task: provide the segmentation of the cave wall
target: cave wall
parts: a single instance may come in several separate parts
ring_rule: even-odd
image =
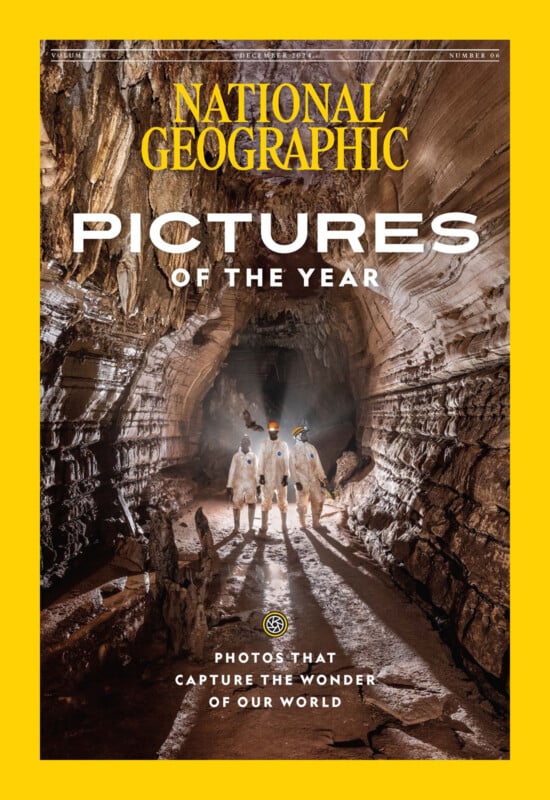
[[[41,252],[41,458],[42,462],[41,525],[43,583],[47,586],[66,573],[75,558],[93,542],[108,540],[124,521],[118,491],[133,507],[151,475],[162,467],[183,460],[193,452],[193,422],[211,374],[215,374],[234,330],[235,319],[247,304],[225,301],[215,282],[204,288],[175,289],[167,278],[178,265],[194,271],[198,266],[215,265],[223,251],[222,230],[210,232],[199,255],[195,250],[184,257],[156,251],[145,236],[141,254],[128,253],[129,213],[140,212],[145,226],[164,211],[188,207],[192,196],[197,197],[196,211],[216,190],[216,176],[203,170],[173,176],[148,171],[140,158],[139,142],[145,131],[174,115],[172,83],[183,79],[191,67],[149,62],[137,64],[127,60],[122,42],[120,62],[54,63],[51,49],[61,43],[49,42],[43,47],[41,75]],[[107,242],[87,242],[84,254],[72,254],[72,215],[76,212],[114,212],[124,221],[121,238]],[[222,65],[193,66],[193,80],[223,80],[228,68]],[[205,346],[193,345],[194,334],[210,319],[218,319],[217,329]],[[221,192],[218,209],[231,206],[231,198]]]
[[[343,491],[351,528],[364,544],[366,549],[411,594],[419,598],[434,613],[440,626],[449,628],[450,638],[464,650],[464,657],[490,675],[496,686],[505,686],[508,675],[508,563],[509,551],[508,528],[508,368],[498,367],[436,383],[370,399],[366,433],[375,467],[362,482],[349,482]]]
[[[197,452],[201,427],[201,401],[211,385],[230,344],[243,309],[227,291],[214,309],[201,312],[201,304],[178,329],[160,337],[155,327],[145,332],[130,321],[121,320],[112,300],[69,281],[66,285],[50,279],[51,269],[43,275],[41,482],[42,573],[44,586],[65,574],[74,558],[93,542],[108,543],[124,525],[120,496],[131,510],[138,502],[151,477],[162,468],[190,461]],[[207,338],[195,345],[195,336],[210,320],[215,323]]]
[[[411,166],[399,173],[312,173],[302,176],[219,172],[150,173],[139,158],[139,142],[145,129],[173,118],[171,83],[184,80],[212,82],[257,80],[257,64],[129,63],[122,42],[117,63],[56,64],[49,55],[53,42],[44,49],[42,71],[42,473],[43,573],[46,586],[64,573],[92,541],[107,534],[120,516],[119,490],[132,509],[151,475],[164,466],[185,463],[196,456],[200,441],[204,400],[237,336],[254,318],[290,304],[287,297],[222,287],[216,271],[225,263],[221,226],[200,227],[201,248],[182,257],[156,252],[145,238],[142,254],[128,255],[124,237],[101,244],[88,241],[84,255],[72,254],[71,218],[75,211],[112,211],[127,220],[130,212],[141,212],[145,221],[172,209],[273,212],[281,240],[293,238],[296,213],[324,210],[361,213],[367,220],[365,254],[350,254],[345,244],[336,241],[324,260],[339,269],[377,267],[380,285],[376,290],[356,288],[353,299],[336,303],[334,325],[346,349],[345,370],[356,405],[356,435],[361,455],[373,457],[373,468],[362,480],[349,482],[341,495],[353,530],[371,554],[450,629],[463,655],[501,687],[506,679],[507,626],[508,334],[508,87],[493,64],[417,64],[320,64],[316,81],[345,80],[358,87],[358,78],[376,83],[378,104],[391,124],[407,126],[411,134],[406,149]],[[374,253],[374,211],[423,212],[420,235],[428,244],[423,253],[404,256]],[[464,256],[447,256],[431,251],[429,223],[436,214],[459,209],[478,215],[479,247]],[[212,282],[205,288],[174,289],[167,278],[175,267],[212,266]],[[311,78],[307,63],[265,63],[262,80],[299,82]],[[257,262],[258,241],[243,235],[232,265],[246,266]],[[303,347],[310,362],[324,358],[321,332]]]
[[[391,211],[423,211],[426,222],[435,214],[460,208],[476,215],[481,244],[466,256],[450,257],[428,251],[403,257],[370,253],[380,271],[380,297],[371,293],[364,303],[369,336],[368,351],[372,359],[361,402],[362,449],[373,457],[374,468],[362,481],[349,484],[343,495],[352,528],[368,550],[433,615],[467,663],[501,691],[508,679],[509,518],[508,273],[508,151],[507,84],[498,82],[487,68],[464,73],[459,87],[450,71],[431,72],[430,93],[415,95],[408,118],[413,129],[407,153],[416,167],[395,177],[380,176],[378,207]],[[360,213],[368,209],[359,202]]]

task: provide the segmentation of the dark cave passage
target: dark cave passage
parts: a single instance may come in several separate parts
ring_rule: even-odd
[[[504,701],[497,681],[489,679],[465,658],[439,607],[434,614],[424,582],[405,569],[409,541],[396,536],[390,570],[375,531],[389,530],[405,514],[393,504],[391,489],[371,506],[364,488],[371,486],[378,452],[383,475],[395,442],[403,480],[407,464],[395,421],[384,452],[363,445],[379,410],[364,401],[355,364],[368,363],[357,302],[345,293],[316,293],[297,304],[287,297],[285,311],[280,311],[281,297],[264,293],[261,308],[275,307],[231,324],[222,351],[217,343],[227,321],[223,315],[188,333],[191,342],[181,349],[160,341],[156,395],[151,386],[151,355],[134,387],[149,405],[153,397],[165,397],[156,430],[176,429],[192,447],[156,465],[134,459],[142,444],[120,445],[112,426],[111,470],[121,478],[105,524],[119,532],[109,548],[108,538],[94,559],[92,546],[45,594],[42,641],[43,709],[42,753],[44,758],[281,758],[275,732],[283,724],[295,758],[331,759],[380,758],[507,758]],[[234,534],[230,506],[223,500],[229,462],[246,430],[256,453],[267,432],[245,427],[244,412],[265,429],[270,418],[281,422],[281,439],[292,445],[291,428],[306,421],[338,498],[325,500],[322,531],[300,528],[296,512],[294,486],[290,486],[289,534],[281,535],[278,511],[273,509],[267,536]],[[209,704],[220,696],[214,687],[174,685],[174,675],[223,675],[238,686],[250,674],[255,707],[253,721],[236,698],[249,696],[234,689],[228,712],[217,715]],[[289,685],[262,685],[258,672],[236,663],[222,669],[215,660],[219,651],[278,654]],[[346,674],[351,684],[327,695],[320,684],[316,691],[304,693],[300,669],[291,652],[333,653],[334,665],[312,669],[315,681]],[[272,608],[283,609],[289,620],[289,636],[279,643],[266,641],[261,617]],[[439,391],[432,387],[422,403],[400,399],[400,422],[421,419]],[[130,430],[144,403],[126,391]],[[287,702],[319,704],[290,713],[278,707]],[[445,477],[448,463],[437,456],[431,474]],[[419,522],[408,501],[404,511],[413,525]],[[492,706],[461,669],[475,676]],[[368,673],[376,685],[353,684]],[[328,695],[341,705],[322,709]],[[271,734],[257,742],[257,725]],[[455,561],[450,568],[455,581],[461,577]],[[417,481],[416,496],[431,487]],[[181,402],[184,386],[194,403]],[[145,475],[144,489],[136,492],[141,473]],[[258,531],[260,511],[257,505],[254,531]],[[75,472],[75,484],[86,486]]]
[[[89,70],[57,64],[46,42],[43,60],[41,335],[41,524],[43,751],[46,758],[396,758],[504,758],[508,692],[509,618],[509,490],[508,195],[507,88],[490,64],[478,63],[457,79],[456,63],[404,63],[392,70],[368,58],[363,64],[377,81],[377,101],[394,123],[412,129],[406,154],[415,170],[289,172],[218,170],[150,172],[139,157],[139,139],[171,104],[170,81],[159,80],[155,65],[132,66],[124,49],[116,62],[90,63]],[[245,416],[263,428],[274,418],[291,448],[293,427],[306,422],[329,479],[320,526],[300,525],[292,480],[289,486],[288,532],[274,507],[266,536],[259,537],[260,507],[255,508],[254,534],[234,534],[232,509],[224,494],[229,465],[246,431],[256,454],[267,433],[247,426]],[[226,715],[209,710],[210,688],[176,686],[175,674],[241,674],[241,665],[216,663],[217,652],[279,654],[269,673],[290,675],[290,695],[325,697],[322,683],[311,692],[300,675],[373,674],[375,685],[342,688],[342,707],[287,716],[236,706]],[[200,219],[194,230],[201,247],[177,252],[156,248],[145,238],[140,253],[127,250],[130,214],[140,215],[145,230],[163,213],[192,207]],[[465,207],[475,218],[480,247],[459,256],[430,248],[432,218]],[[412,210],[424,212],[418,227],[419,251],[377,250],[373,215]],[[72,214],[107,207],[123,221],[120,237],[87,242],[83,252],[73,252]],[[360,247],[353,248],[340,227],[321,254],[316,251],[318,215],[327,210],[337,217],[352,212],[366,221]],[[252,66],[230,59],[218,64],[196,61],[194,80],[223,85],[246,78]],[[317,80],[357,86],[358,63],[319,64]],[[300,284],[299,269],[306,267],[357,277],[357,285]],[[204,220],[205,210],[253,217],[235,224],[237,246],[228,249],[223,225]],[[290,621],[286,638],[270,639],[262,626],[263,615],[276,608]],[[291,650],[335,652],[335,663],[316,668],[292,662]],[[245,285],[245,270],[281,270],[282,287]],[[309,81],[308,64],[272,62],[280,80]],[[279,251],[268,249],[258,235],[259,214],[269,215]],[[292,252],[300,214],[308,214],[308,240]],[[172,221],[165,236],[188,243],[191,227]],[[175,267],[189,271],[189,285],[177,288],[171,278]],[[359,279],[367,268],[378,273],[377,284],[364,286]],[[255,697],[267,696],[257,670],[252,670]],[[288,727],[289,751],[281,754],[277,732]],[[451,95],[461,114],[440,115]],[[241,271],[234,286],[223,277],[229,267]],[[257,748],[258,728],[264,731],[261,754]],[[198,270],[207,268],[208,281],[198,281]],[[234,685],[233,698],[249,694]]]
[[[198,460],[199,477],[208,485],[224,485],[229,461],[245,432],[251,437],[253,451],[257,453],[266,434],[267,422],[273,419],[280,423],[281,439],[292,445],[291,431],[297,425],[306,423],[310,431],[310,439],[318,449],[327,474],[331,479],[335,475],[337,458],[346,450],[355,450],[355,426],[358,413],[349,380],[348,357],[344,344],[332,331],[332,347],[314,345],[306,323],[299,318],[299,311],[288,310],[272,319],[264,317],[252,320],[238,335],[238,344],[232,347],[221,366],[220,372],[203,402],[202,433]],[[242,412],[248,412],[261,431],[246,427]]]
[[[507,478],[501,467],[506,458],[507,367],[498,358],[493,365],[424,382],[421,370],[413,373],[404,343],[397,371],[394,356],[377,366],[377,349],[385,347],[381,323],[371,317],[381,298],[366,306],[348,289],[313,290],[300,298],[271,291],[256,295],[225,291],[218,306],[138,349],[141,333],[128,324],[115,336],[108,316],[101,321],[101,293],[71,286],[69,290],[99,310],[93,324],[78,322],[72,338],[63,339],[64,355],[46,352],[43,437],[43,508],[44,600],[43,623],[44,757],[101,758],[107,751],[93,743],[106,722],[121,734],[106,740],[106,749],[128,759],[130,751],[115,744],[121,738],[142,757],[213,758],[215,753],[205,695],[190,695],[180,708],[177,693],[165,685],[178,662],[190,674],[196,661],[211,670],[211,647],[261,647],[261,615],[269,610],[266,603],[282,602],[297,627],[311,617],[318,641],[338,639],[341,662],[359,664],[367,657],[339,639],[340,622],[327,620],[336,595],[347,599],[338,614],[361,620],[361,636],[382,641],[377,676],[386,687],[386,670],[422,695],[429,662],[444,659],[461,713],[442,733],[436,723],[449,701],[446,680],[429,690],[442,700],[416,717],[424,746],[401,727],[410,720],[401,707],[378,719],[388,700],[368,692],[353,714],[352,732],[338,734],[339,714],[331,716],[328,741],[293,741],[293,751],[314,758],[352,758],[347,742],[360,742],[360,757],[379,758],[389,741],[395,758],[411,749],[415,757],[457,758],[463,748],[472,758],[504,756],[499,722],[474,720],[467,697],[460,694],[452,660],[472,676],[499,714],[506,708],[507,646],[506,574]],[[231,532],[231,508],[222,502],[231,458],[246,431],[257,454],[270,418],[281,423],[281,439],[292,446],[291,429],[306,422],[337,500],[326,500],[323,523],[331,539],[328,551],[317,533],[299,534],[293,483],[288,489],[290,538],[282,552],[277,509],[272,510],[268,539],[236,540]],[[375,597],[363,598],[360,561],[349,561],[349,536],[358,543],[372,570],[383,568],[397,584],[389,601],[399,608],[409,596],[420,606],[413,635],[382,620],[367,626],[376,606]],[[141,739],[132,725],[122,733],[117,720],[128,703],[153,703],[145,714],[151,716],[160,697],[168,705],[154,734]],[[406,662],[432,628],[429,619],[442,638],[415,669],[414,680],[395,663]],[[485,730],[481,748],[465,739],[456,750],[456,729],[464,715]],[[294,585],[315,585],[312,606],[299,606],[286,577],[294,563]],[[235,758],[251,757],[253,735],[240,720],[244,738],[233,743]],[[212,530],[204,537],[193,516],[201,506],[213,509]],[[163,686],[160,696],[143,676],[155,675]],[[183,718],[192,735],[182,735],[178,725]],[[245,415],[263,429],[247,428]],[[269,747],[260,757],[278,757]],[[97,692],[110,687],[98,704]]]

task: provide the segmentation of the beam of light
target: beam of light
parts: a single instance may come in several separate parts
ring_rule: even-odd
[[[262,614],[274,609],[282,610],[289,620],[290,633],[282,639],[274,639],[266,637],[264,651],[291,653],[296,647],[291,630],[295,627],[294,613],[291,600],[288,573],[279,562],[265,557],[264,581],[260,582],[261,595],[258,599],[258,608],[262,608]],[[157,753],[158,760],[177,760],[180,756],[182,749],[198,720],[201,708],[206,703],[206,693],[211,687],[207,685],[193,685],[186,691],[169,733]],[[246,564],[246,571],[242,578],[238,593],[233,595],[234,599],[233,606],[227,610],[237,614],[238,601],[243,591],[250,568],[254,561],[254,556],[248,557],[251,553],[256,552],[257,542],[248,542],[239,559],[240,564]],[[274,672],[288,672],[288,661],[280,664],[274,662],[267,667],[262,667],[264,672],[268,669]],[[227,667],[223,663],[204,671],[218,674]],[[221,553],[229,555],[232,549],[230,543],[219,549]],[[280,548],[285,544],[281,539]]]
[[[159,749],[157,753],[158,760],[177,760],[182,747],[192,730],[196,722],[202,698],[204,688],[196,685],[190,687],[186,692],[168,735],[164,742]]]

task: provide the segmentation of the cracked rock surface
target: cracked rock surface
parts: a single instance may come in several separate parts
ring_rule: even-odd
[[[173,83],[190,79],[190,63],[132,63],[125,42],[114,42],[115,60],[57,64],[51,50],[71,43],[47,42],[42,52],[41,427],[41,577],[46,594],[76,582],[79,572],[119,551],[121,565],[140,570],[146,555],[133,524],[153,479],[162,469],[188,471],[179,488],[187,503],[198,488],[218,488],[243,432],[243,409],[265,427],[267,414],[285,414],[286,438],[304,414],[311,420],[325,469],[337,477],[338,497],[356,544],[422,608],[488,697],[504,709],[507,703],[509,642],[508,543],[508,85],[492,64],[438,64],[437,53],[425,63],[380,63],[366,54],[361,77],[376,84],[376,106],[394,125],[408,127],[410,168],[397,173],[318,172],[306,175],[202,170],[163,174],[146,170],[139,153],[144,131],[173,119]],[[281,244],[294,240],[297,214],[323,211],[361,214],[367,222],[364,253],[352,253],[342,240],[321,257],[309,241],[300,252],[284,258],[263,248],[256,228],[240,235],[233,267],[284,268],[290,280],[285,291],[225,285],[221,277],[227,264],[221,225],[205,225],[204,212],[270,213]],[[375,252],[373,212],[423,212],[420,237],[428,241],[432,217],[459,209],[475,215],[480,244],[472,252],[454,257],[431,250],[402,255]],[[159,215],[178,208],[198,213],[201,248],[177,257],[155,250],[146,236],[141,254],[128,253],[129,214],[141,213],[144,229]],[[299,290],[293,276],[303,263],[340,270],[378,269],[379,287]],[[72,253],[72,213],[111,212],[123,219],[122,236],[105,242],[89,241],[83,254]],[[193,82],[225,84],[258,80],[258,65],[228,58],[223,64],[198,61],[192,68]],[[276,61],[265,64],[262,80],[274,82],[311,80],[311,64]],[[358,92],[357,63],[341,59],[318,66],[317,82],[349,83]],[[345,616],[351,610],[327,582],[319,588],[324,605]],[[186,267],[193,277],[187,289],[177,290],[168,279],[174,266]],[[323,545],[305,538],[304,571]],[[370,589],[367,577],[359,572],[351,579],[357,595]],[[210,267],[209,285],[197,286],[196,269]],[[507,44],[500,41],[502,64],[508,59]],[[213,43],[231,49],[240,43]]]
[[[276,513],[266,537],[232,535],[227,506],[218,499],[203,500],[221,567],[211,596],[216,608],[200,661],[178,659],[149,666],[132,662],[109,680],[109,700],[94,704],[97,689],[90,684],[73,698],[73,729],[65,721],[65,731],[49,738],[52,758],[59,748],[69,757],[92,758],[229,759],[507,759],[506,722],[480,694],[472,680],[460,670],[424,613],[368,558],[340,522],[339,510],[329,502],[325,507],[322,531],[300,530],[293,506],[289,514],[289,534],[280,534]],[[276,608],[288,615],[289,631],[281,638],[268,638],[261,628],[264,614]],[[178,528],[176,546],[187,551],[194,537],[188,527]],[[216,654],[236,653],[235,663],[216,662]],[[210,706],[212,698],[229,697],[227,708]],[[180,688],[174,684],[178,673],[191,683]],[[229,686],[212,685],[212,676],[224,677]],[[273,662],[253,664],[253,655]],[[291,708],[281,705],[282,697],[292,701]],[[190,508],[183,518],[191,521],[194,508]],[[210,677],[205,686],[199,683],[202,674]],[[373,676],[373,685],[366,685],[367,675]],[[250,675],[250,685],[244,685],[245,676]]]

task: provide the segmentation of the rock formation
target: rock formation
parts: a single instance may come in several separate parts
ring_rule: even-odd
[[[44,587],[52,587],[92,550],[112,547],[117,535],[131,536],[124,505],[136,516],[149,480],[162,469],[192,465],[215,482],[227,465],[214,469],[216,445],[225,457],[238,445],[246,408],[261,425],[272,408],[291,429],[299,412],[313,415],[327,469],[334,471],[337,456],[351,448],[367,469],[343,480],[340,498],[353,531],[371,555],[432,614],[470,668],[501,693],[507,681],[508,521],[508,161],[507,88],[489,62],[455,70],[453,63],[370,63],[362,65],[376,86],[377,104],[396,125],[408,126],[410,168],[399,172],[238,173],[233,169],[155,173],[145,168],[138,147],[144,131],[173,117],[171,84],[191,76],[189,63],[131,62],[120,42],[118,61],[56,64],[48,42],[42,59],[42,323],[42,569]],[[181,256],[159,252],[145,239],[141,254],[127,252],[129,213],[141,213],[145,226],[156,216],[174,209],[272,213],[280,242],[293,240],[298,212],[355,212],[367,218],[366,253],[356,254],[339,241],[322,258],[309,242],[303,251],[288,258],[266,250],[253,232],[241,236],[236,256],[225,255],[221,226],[200,224],[201,248]],[[420,234],[427,242],[432,216],[459,209],[476,215],[480,245],[468,255],[450,256],[432,251],[404,255],[375,253],[373,212],[423,212]],[[366,266],[378,269],[379,286],[303,290],[292,278],[303,264],[361,271]],[[87,242],[84,254],[72,253],[72,213],[89,211],[114,212],[123,220],[123,236],[106,242]],[[227,287],[221,273],[226,265],[286,269],[287,290]],[[207,83],[250,80],[255,65],[231,61],[193,64],[193,80]],[[308,81],[309,65],[292,61],[286,65],[265,64],[263,80]],[[212,267],[208,286],[173,287],[168,276],[179,265],[195,275],[198,267]],[[316,80],[357,82],[354,62],[319,64]],[[177,591],[163,611],[173,618]],[[291,388],[278,397],[269,387],[276,384]],[[289,410],[291,389],[304,392]]]

